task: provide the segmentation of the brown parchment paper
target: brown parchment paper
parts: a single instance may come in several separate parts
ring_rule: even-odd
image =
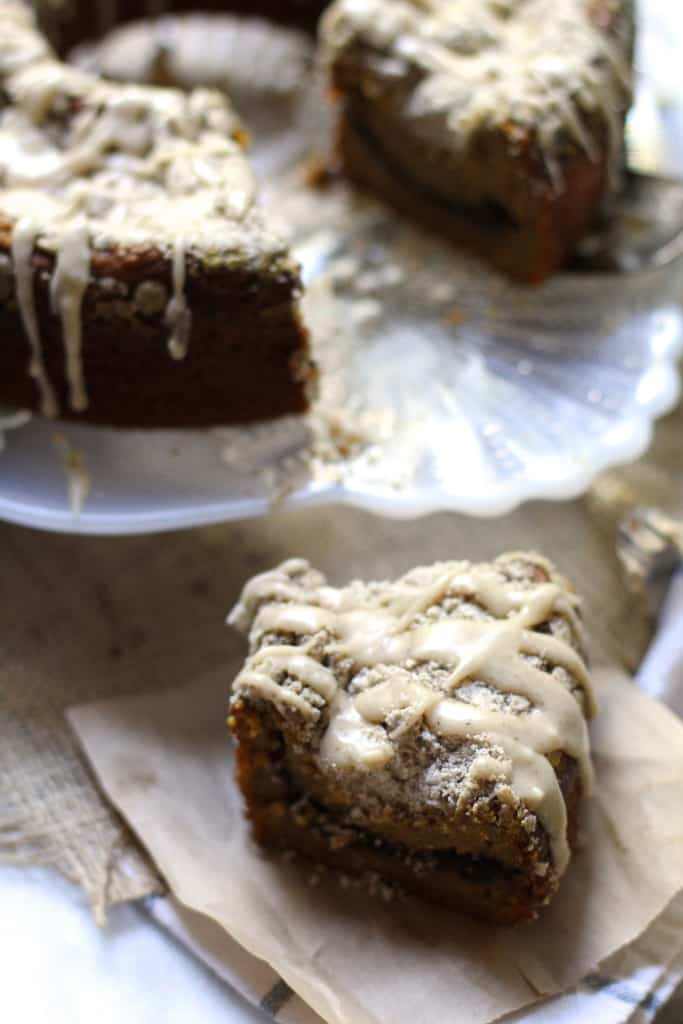
[[[229,666],[222,677],[210,673],[191,687],[169,693],[94,703],[71,710],[70,719],[105,791],[144,842],[180,903],[215,920],[251,953],[267,961],[330,1024],[431,1024],[438,1022],[481,1024],[576,983],[601,961],[641,933],[683,886],[683,726],[670,712],[637,690],[628,678],[615,670],[599,672],[596,683],[602,712],[592,732],[597,792],[584,809],[582,845],[553,904],[536,924],[512,930],[482,925],[416,902],[393,901],[387,905],[357,889],[343,889],[333,876],[264,856],[250,842],[239,797],[232,778],[231,750],[224,723]]]

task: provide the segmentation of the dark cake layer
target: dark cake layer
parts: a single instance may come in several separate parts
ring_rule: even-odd
[[[286,262],[264,269],[217,267],[210,269],[189,257],[184,296],[193,315],[188,350],[182,361],[171,357],[165,312],[172,293],[170,260],[151,250],[145,253],[94,252],[90,282],[82,302],[82,367],[88,395],[88,407],[81,412],[71,409],[61,322],[51,311],[49,291],[54,261],[53,254],[37,252],[33,258],[35,295],[45,368],[57,397],[61,418],[121,427],[198,427],[224,423],[245,423],[306,411],[318,377],[303,344],[307,334],[297,311],[298,277]],[[40,411],[40,390],[27,371],[31,352],[12,290],[0,304],[0,403]]]
[[[460,168],[457,176],[449,175],[448,162],[434,160],[432,175],[428,157],[415,160],[419,145],[405,146],[406,140],[399,123],[374,117],[362,101],[346,99],[338,128],[338,152],[346,175],[407,216],[485,259],[512,279],[536,285],[565,265],[594,221],[596,209],[605,191],[606,161],[592,161],[578,153],[564,163],[565,190],[559,193],[548,187],[529,192],[528,183],[537,169],[538,155],[531,153],[511,166],[507,180],[491,180],[496,167],[493,151],[501,149],[501,137],[493,137],[480,147],[482,154],[489,151],[479,170],[477,166],[481,153],[474,153],[466,169]]]
[[[437,905],[464,912],[487,922],[509,925],[532,920],[556,890],[550,873],[534,873],[533,858],[526,857],[524,865],[515,867],[496,859],[459,852],[457,848],[420,847],[421,831],[409,822],[406,831],[413,834],[411,846],[355,825],[347,812],[332,812],[303,791],[292,778],[286,763],[286,743],[266,709],[255,710],[239,700],[231,707],[231,727],[237,741],[237,772],[254,838],[267,849],[296,852],[312,862],[357,876],[378,875],[381,880]],[[570,846],[575,844],[581,788],[575,761],[561,755],[557,772],[567,809]],[[547,855],[547,841],[540,826],[536,838],[543,851],[537,862]],[[516,850],[507,850],[510,860],[515,859]],[[380,827],[387,829],[385,818]]]

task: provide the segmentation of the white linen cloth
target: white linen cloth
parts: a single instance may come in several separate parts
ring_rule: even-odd
[[[262,962],[251,957],[212,922],[175,905],[171,898],[151,899],[142,907],[126,905],[112,909],[105,929],[97,929],[83,894],[53,873],[36,868],[2,867],[0,873],[0,952],[3,1018],[23,1024],[88,1024],[95,1019],[100,1024],[158,1024],[201,1020],[203,1024],[261,1024],[273,1018],[282,1024],[319,1024],[319,1018]],[[634,945],[610,958],[575,990],[507,1018],[507,1024],[651,1024],[679,1024],[683,1017],[683,996],[657,1015],[683,978],[683,895],[677,899]],[[638,684],[683,715],[683,571],[674,580],[661,616],[660,628],[639,673]]]

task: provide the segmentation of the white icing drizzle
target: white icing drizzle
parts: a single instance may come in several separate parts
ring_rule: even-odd
[[[53,417],[57,414],[58,406],[54,390],[47,374],[43,356],[35,302],[32,260],[39,228],[28,218],[22,218],[14,226],[12,238],[12,254],[17,300],[24,328],[31,347],[31,356],[29,364],[29,372],[36,382],[40,393],[40,408],[43,415]]]
[[[229,624],[244,632],[249,629],[260,604],[265,600],[279,601],[297,601],[301,593],[299,586],[292,582],[292,577],[305,573],[310,569],[306,560],[294,558],[285,561],[278,569],[257,575],[245,584],[239,602],[231,612],[227,620]]]
[[[294,649],[287,645],[270,645],[257,653],[252,660],[252,670],[266,667],[271,671],[278,673],[285,673],[296,678],[316,692],[326,700],[331,701],[336,694],[337,686],[333,673],[299,648]]]
[[[353,768],[361,764],[370,769],[384,767],[392,758],[394,751],[393,745],[387,737],[385,730],[378,725],[372,725],[360,711],[356,703],[341,690],[336,696],[331,706],[330,724],[323,737],[320,752],[322,759],[340,766]]]
[[[89,404],[84,379],[82,352],[82,325],[81,308],[90,273],[90,249],[87,225],[83,222],[76,222],[65,231],[60,245],[51,283],[51,297],[53,309],[61,318],[67,380],[69,388],[69,407],[78,412],[85,410]]]
[[[380,96],[411,121],[416,134],[458,154],[482,128],[499,127],[507,132],[514,147],[516,128],[534,134],[556,190],[563,188],[557,142],[567,137],[594,160],[598,149],[594,132],[607,129],[609,140],[609,186],[618,186],[623,140],[623,117],[631,101],[632,78],[630,32],[632,21],[632,0],[611,0],[610,14],[622,18],[620,31],[612,34],[592,20],[585,0],[467,0],[450,3],[436,0],[337,0],[322,18],[323,59],[329,64],[354,53],[345,68],[358,61],[361,87],[372,102]]]
[[[186,357],[189,345],[192,319],[185,295],[185,247],[183,239],[179,237],[175,242],[173,254],[173,293],[166,308],[165,319],[171,330],[168,342],[169,353],[175,360],[181,360]]]
[[[449,563],[415,571],[395,584],[360,586],[333,591],[299,559],[250,581],[229,621],[250,632],[255,650],[235,682],[235,692],[250,691],[315,721],[326,705],[329,717],[320,748],[321,760],[344,767],[381,769],[392,759],[398,738],[422,720],[435,733],[451,741],[476,743],[492,751],[477,754],[472,769],[479,780],[508,783],[521,801],[539,816],[550,838],[556,870],[561,874],[569,860],[566,807],[549,755],[561,750],[578,762],[584,794],[590,792],[592,781],[587,724],[580,702],[561,680],[533,660],[565,671],[581,687],[587,715],[595,713],[591,683],[582,658],[567,640],[536,628],[559,615],[578,639],[583,636],[576,599],[550,565],[538,556],[508,556],[491,565]],[[352,666],[351,679],[366,670],[382,669],[379,680],[352,695],[338,684],[334,671],[319,662],[321,649],[335,661]],[[504,563],[514,557],[543,569],[543,582],[531,582],[505,578]],[[489,615],[473,616],[441,608],[443,600],[472,601]],[[457,691],[473,682],[484,684],[490,697],[477,702],[460,698]],[[298,638],[297,647],[272,641],[272,636]],[[500,700],[502,694],[518,700],[515,707]],[[305,687],[318,696],[307,700]]]
[[[0,86],[11,101],[0,110],[0,212],[14,224],[13,250],[21,315],[32,348],[32,371],[41,390],[41,410],[54,416],[60,411],[44,369],[29,270],[28,238],[32,246],[55,255],[54,305],[62,320],[71,407],[78,411],[87,406],[87,390],[83,375],[81,325],[77,314],[88,279],[86,241],[93,250],[157,249],[173,263],[174,293],[168,308],[171,355],[183,358],[190,334],[190,314],[185,297],[184,278],[187,253],[211,254],[213,260],[268,263],[285,255],[284,241],[272,233],[255,202],[254,180],[242,151],[240,122],[223,94],[200,88],[187,94],[177,90],[110,83],[58,62],[38,31],[30,8],[19,0],[0,0]],[[37,229],[29,231],[27,217]]]

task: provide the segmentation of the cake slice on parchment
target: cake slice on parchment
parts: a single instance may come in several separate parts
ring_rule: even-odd
[[[634,19],[633,0],[336,0],[323,17],[320,28],[322,60],[328,69],[339,106],[339,155],[348,176],[406,213],[469,248],[515,279],[536,283],[563,266],[607,199],[619,187],[624,147],[624,119],[631,102]]]
[[[61,64],[38,29],[30,8],[19,0],[0,0],[0,141],[0,402],[50,415],[121,426],[181,427],[248,422],[306,410],[316,382],[306,332],[299,315],[300,271],[257,202],[252,174],[242,150],[246,135],[228,101],[218,92],[197,89],[191,92],[111,83]]]
[[[539,554],[509,553],[488,564],[445,562],[413,570],[395,581],[334,588],[303,560],[293,559],[249,582],[229,621],[249,637],[249,655],[233,686],[229,724],[237,741],[238,776],[255,838],[266,847],[291,851],[351,874],[368,874],[428,899],[501,924],[533,919],[556,890],[570,859],[580,800],[590,793],[591,775],[587,721],[595,709],[585,659],[579,603],[568,582]]]

